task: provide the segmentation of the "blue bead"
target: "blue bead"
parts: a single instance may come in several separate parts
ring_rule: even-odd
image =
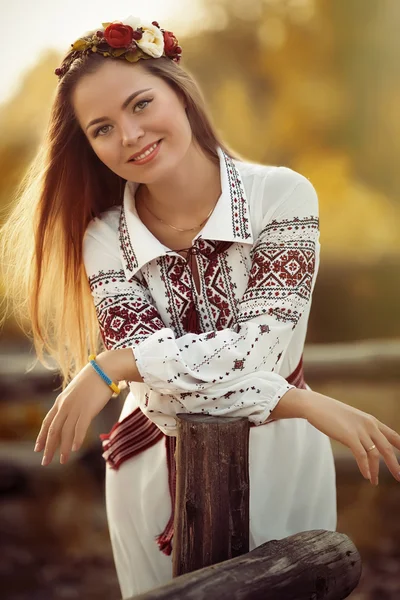
[[[92,360],[90,362],[93,367],[95,370],[107,384],[108,385],[109,385],[113,382],[112,381],[104,372],[97,363],[96,361]]]

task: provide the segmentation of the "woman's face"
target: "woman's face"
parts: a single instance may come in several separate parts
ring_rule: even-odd
[[[123,61],[109,60],[105,59],[103,65],[94,73],[83,77],[76,86],[72,95],[72,102],[78,122],[97,156],[112,171],[126,180],[147,184],[153,183],[170,174],[184,157],[192,142],[192,133],[185,109],[184,102],[164,80],[147,72],[139,62],[132,65]]]

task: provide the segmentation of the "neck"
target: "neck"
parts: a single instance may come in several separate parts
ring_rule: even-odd
[[[202,222],[217,202],[221,192],[219,163],[215,162],[200,149],[192,144],[181,162],[171,175],[153,184],[141,185],[138,191],[140,199],[159,218],[176,227],[184,229],[196,226]]]

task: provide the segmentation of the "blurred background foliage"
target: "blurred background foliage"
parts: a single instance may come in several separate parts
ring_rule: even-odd
[[[365,1],[307,0],[203,0],[207,18],[197,24],[181,41],[184,51],[183,65],[195,76],[203,91],[215,125],[230,147],[248,161],[289,166],[307,176],[317,189],[320,201],[322,255],[320,272],[316,288],[308,338],[308,342],[330,342],[362,339],[399,337],[400,323],[397,313],[400,278],[400,170],[397,164],[400,153],[400,71],[398,67],[400,3],[395,0]],[[1,138],[0,143],[0,208],[4,219],[17,185],[41,142],[56,84],[53,72],[62,56],[50,49],[25,76],[17,94],[0,107]],[[21,335],[13,322],[9,321],[1,334],[7,338]]]

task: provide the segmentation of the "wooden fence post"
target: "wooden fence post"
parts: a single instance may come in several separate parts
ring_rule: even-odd
[[[249,474],[248,457],[249,423],[248,418],[236,417],[218,417],[194,414],[178,414],[177,419],[178,431],[176,453],[177,475],[174,531],[173,552],[173,573],[174,577],[245,554],[249,551]]]

